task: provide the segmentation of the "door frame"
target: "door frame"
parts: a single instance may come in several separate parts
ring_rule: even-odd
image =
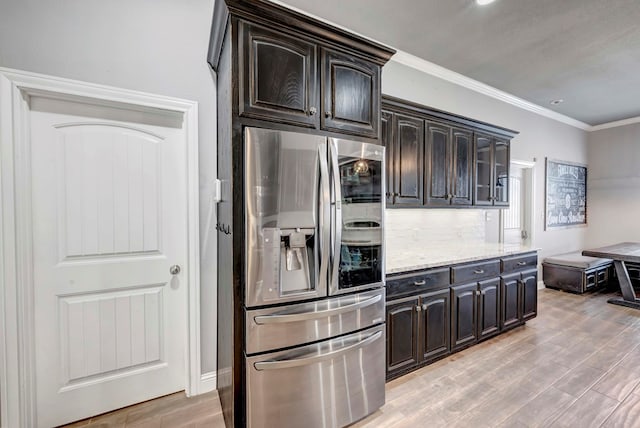
[[[525,215],[529,222],[529,245],[531,248],[535,248],[536,226],[536,182],[536,162],[517,160],[511,159],[510,164],[518,167],[522,170],[523,176],[529,184],[525,195],[524,196],[529,206],[529,212]],[[504,239],[504,210],[500,210],[499,229],[499,239],[502,243]]]
[[[31,215],[30,114],[29,98],[35,96],[86,103],[101,106],[120,107],[143,112],[169,112],[182,114],[182,127],[187,153],[187,232],[188,244],[187,327],[185,349],[185,392],[189,396],[201,393],[200,328],[198,166],[198,103],[192,101],[83,82],[0,67],[0,204],[2,211],[0,218],[0,345],[0,420],[3,427],[36,426],[35,332],[34,319],[33,251]]]

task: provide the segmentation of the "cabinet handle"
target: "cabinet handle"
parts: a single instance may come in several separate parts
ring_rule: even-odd
[[[481,274],[485,273],[484,270],[480,269],[478,270],[474,270],[473,273],[476,274]]]
[[[325,118],[331,118],[332,115],[331,112],[327,111],[325,113]]]
[[[517,265],[520,266],[526,266],[527,264],[527,262],[521,261],[522,262],[518,262]]]
[[[316,107],[311,107],[309,110],[309,115],[313,116],[314,115],[318,112],[317,111]]]
[[[414,281],[414,285],[417,286],[421,286],[426,284],[426,280],[422,279],[424,280]]]
[[[422,309],[420,305],[417,305],[416,308],[416,312],[421,312]]]

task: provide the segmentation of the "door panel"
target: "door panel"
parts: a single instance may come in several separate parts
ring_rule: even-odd
[[[317,56],[316,46],[302,39],[289,37],[279,32],[274,32],[260,26],[241,21],[239,26],[240,42],[239,47],[242,60],[240,93],[239,102],[239,112],[241,116],[253,117],[261,119],[272,120],[308,127],[317,127],[318,123]]]
[[[522,272],[522,293],[523,319],[524,321],[533,318],[537,315],[537,269]]]
[[[329,49],[322,49],[323,114],[321,116],[321,128],[334,131],[377,138],[378,134],[380,103],[379,95],[380,89],[380,67],[369,62],[363,61],[353,56]]]
[[[451,287],[452,303],[452,338],[451,342],[452,350],[460,348],[473,343],[477,340],[477,330],[476,326],[477,312],[477,306],[476,283]]]
[[[494,153],[495,160],[494,169],[494,184],[495,188],[494,193],[494,205],[499,206],[509,206],[509,184],[510,152],[509,142],[504,140],[496,139]]]
[[[423,196],[423,164],[422,160],[424,145],[424,122],[417,118],[396,114],[394,127],[395,135],[394,141],[395,165],[395,174],[394,181],[396,192],[394,201],[396,205],[407,205],[416,206],[422,204]]]
[[[475,149],[475,178],[474,205],[493,205],[493,146],[491,137],[476,134],[474,143]]]
[[[137,122],[123,121],[123,110],[94,106],[90,118],[81,115],[87,105],[73,102],[32,99],[32,195],[34,235],[34,291],[36,347],[48,351],[36,353],[37,407],[39,426],[55,426],[184,389],[185,381],[186,285],[186,164],[183,133],[175,124],[178,117],[168,119],[148,113],[128,112]],[[182,267],[182,273],[172,276],[168,269],[175,264]]]
[[[502,312],[501,319],[503,329],[510,328],[521,324],[522,316],[522,308],[520,302],[520,273],[503,276],[501,280],[502,307],[501,308]]]
[[[393,115],[391,112],[383,111],[381,113],[381,144],[385,147],[386,153],[385,157],[386,161],[386,167],[385,171],[386,177],[385,185],[386,205],[388,206],[393,205],[394,201],[393,195],[395,190],[394,185],[394,164],[393,160],[395,155],[394,150],[393,137],[394,139],[393,126]]]
[[[451,128],[443,125],[431,123],[427,123],[426,152],[426,163],[427,175],[425,185],[425,203],[431,206],[446,205],[450,205],[450,197],[449,190],[450,186],[449,179],[451,167],[451,143],[450,138],[451,132]]]
[[[478,318],[479,322],[478,331],[478,338],[480,339],[488,337],[499,332],[500,328],[500,278],[479,282],[478,289],[480,292],[478,305],[479,309]]]
[[[473,147],[472,132],[459,129],[453,129],[452,134],[452,174],[450,182],[451,196],[451,203],[454,205],[470,205],[472,202],[472,177],[473,155]]]
[[[390,302],[387,306],[387,315],[386,319],[387,333],[387,375],[391,374],[395,371],[407,368],[417,364],[418,360],[418,353],[416,336],[417,332],[418,313],[416,310],[419,298],[412,298],[410,299],[404,299],[399,302]]]
[[[420,325],[420,333],[422,356],[424,362],[449,353],[450,333],[450,292],[448,288],[440,291],[421,295],[422,321]]]

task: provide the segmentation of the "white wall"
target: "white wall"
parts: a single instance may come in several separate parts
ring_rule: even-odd
[[[640,223],[639,219],[640,209],[640,123],[593,132],[589,136],[588,152],[589,166],[588,173],[587,198],[589,230],[587,241],[589,247],[608,245],[623,241],[640,241]]]
[[[206,220],[210,219],[212,206],[208,197],[216,169],[215,82],[206,62],[206,57],[214,0],[112,0],[106,1],[90,0],[39,1],[33,0],[0,0],[0,66],[199,101],[199,113],[201,209],[201,242],[207,244],[201,249],[202,263],[202,367],[204,372],[215,370],[216,245],[214,228],[207,228]],[[210,224],[216,226],[213,218]]]
[[[587,132],[533,113],[398,63],[392,61],[383,67],[382,85],[383,93],[416,102],[421,104],[515,130],[521,133],[512,140],[511,156],[513,160],[536,161],[535,172],[535,214],[534,245],[540,249],[539,255],[541,259],[546,256],[584,248],[588,227],[582,227],[548,231],[544,231],[544,189],[545,157],[587,164]]]

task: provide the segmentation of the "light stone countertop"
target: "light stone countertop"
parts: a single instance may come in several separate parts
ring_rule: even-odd
[[[418,270],[486,259],[512,255],[522,253],[536,251],[539,249],[526,246],[516,245],[474,243],[470,244],[462,244],[436,248],[430,247],[423,247],[417,248],[409,246],[400,250],[387,251],[386,258],[386,275],[391,274]]]

